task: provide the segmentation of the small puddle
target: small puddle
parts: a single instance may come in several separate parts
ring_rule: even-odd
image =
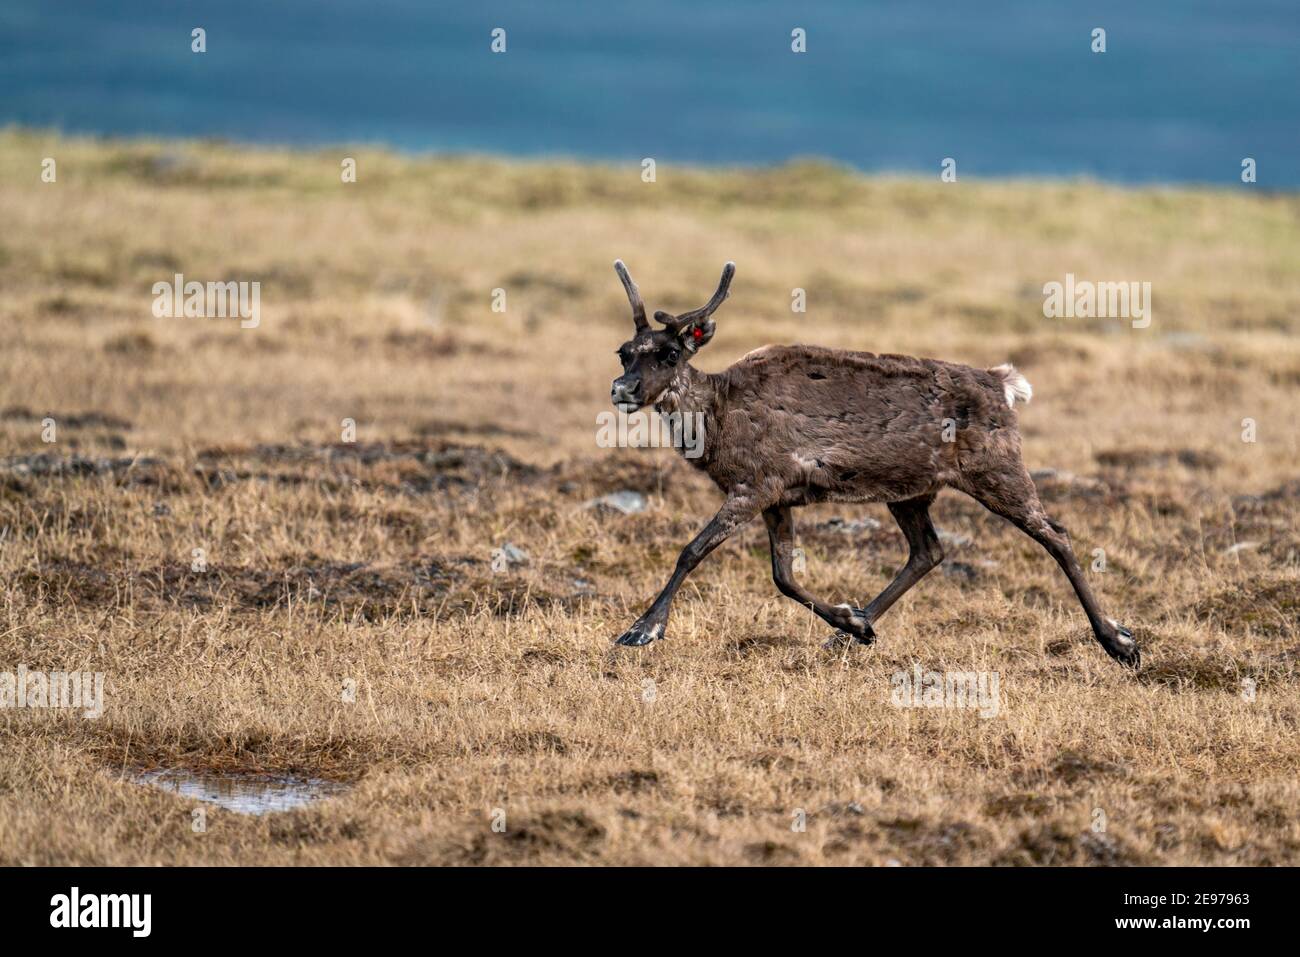
[[[237,813],[255,815],[293,810],[348,791],[348,785],[319,779],[284,775],[244,773],[199,773],[182,770],[152,770],[127,775],[132,781],[219,806]]]

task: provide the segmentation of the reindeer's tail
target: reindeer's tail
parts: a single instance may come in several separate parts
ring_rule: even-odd
[[[1017,399],[1025,403],[1031,400],[1033,392],[1032,388],[1027,379],[1014,368],[1009,362],[987,370],[1001,380],[1005,397],[1009,407],[1013,408]]]

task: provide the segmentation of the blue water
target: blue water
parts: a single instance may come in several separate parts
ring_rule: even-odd
[[[864,169],[937,173],[944,156],[957,159],[959,175],[1088,175],[1125,182],[1205,182],[1239,187],[1242,157],[1256,158],[1260,188],[1300,188],[1300,0],[827,0],[638,0],[634,2],[391,0],[4,0],[0,5],[0,121],[108,134],[214,136],[246,141],[303,144],[366,141],[412,150],[474,150],[519,155],[551,154],[635,161],[763,164],[816,155]],[[507,30],[507,53],[490,53],[490,32],[499,25]],[[208,52],[190,53],[190,30],[206,28]],[[790,30],[807,29],[808,53],[791,53]],[[1090,52],[1092,28],[1107,29],[1107,53]]]

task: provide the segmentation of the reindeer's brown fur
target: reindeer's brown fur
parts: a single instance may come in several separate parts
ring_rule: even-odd
[[[654,332],[647,323],[636,286],[618,262],[636,320],[636,336],[620,349],[626,371],[614,384],[614,402],[624,409],[653,404],[659,412],[698,415],[703,422],[704,454],[689,461],[706,471],[728,498],[719,513],[683,553],[669,585],[619,643],[637,645],[663,636],[674,591],[699,561],[737,527],[762,514],[769,529],[776,585],[843,632],[865,642],[874,638],[873,622],[906,590],[942,560],[942,551],[928,516],[929,505],[944,486],[962,490],[1039,541],[1057,561],[1070,580],[1104,649],[1121,662],[1137,664],[1137,649],[1127,631],[1103,615],[1073,555],[1065,530],[1046,517],[1022,460],[1014,399],[1029,397],[1029,386],[1009,364],[988,371],[937,360],[828,349],[814,346],[768,346],[750,353],[719,374],[707,374],[690,367],[687,358],[713,336],[712,312],[724,301],[734,267],[728,263],[717,293],[706,307],[677,317],[656,313],[666,329]],[[789,566],[794,534],[790,508],[822,501],[887,503],[912,549],[908,563],[886,590],[864,609],[828,605],[805,592],[794,580]]]
[[[706,375],[686,366],[671,390],[656,404],[660,411],[691,411],[705,414],[705,452],[692,462],[706,470],[725,493],[765,485],[778,505],[802,505],[820,501],[891,502],[934,493],[946,485],[960,486],[964,462],[978,469],[989,456],[1001,461],[1020,455],[1015,412],[1006,404],[1002,379],[989,372],[940,361],[800,346],[768,346],[746,356],[718,375]],[[955,441],[943,442],[945,420],[949,420]]]

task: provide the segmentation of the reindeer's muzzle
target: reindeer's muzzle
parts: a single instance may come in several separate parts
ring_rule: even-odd
[[[611,402],[620,410],[626,412],[634,412],[641,408],[642,404],[641,395],[641,380],[637,377],[624,375],[613,381],[611,392]]]

